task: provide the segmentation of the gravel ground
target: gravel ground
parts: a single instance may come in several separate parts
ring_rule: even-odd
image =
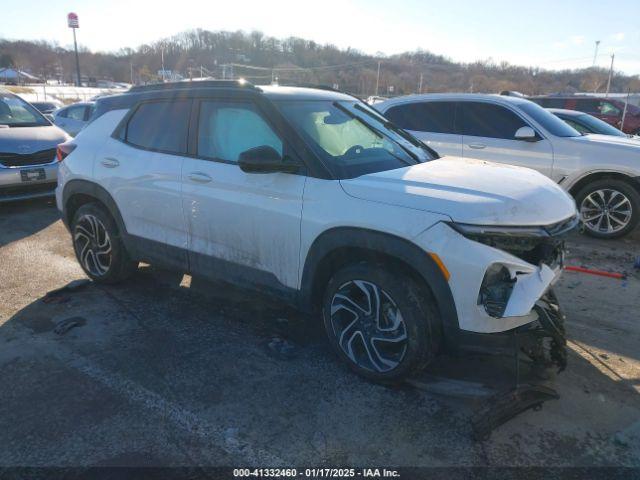
[[[62,303],[43,303],[46,292],[85,277],[73,255],[69,236],[50,201],[0,206],[0,466],[85,466],[89,465],[184,466],[202,465],[373,466],[640,466],[640,275],[632,263],[640,253],[640,233],[619,241],[596,241],[576,234],[569,242],[569,264],[630,273],[625,281],[566,272],[556,290],[568,317],[569,367],[554,380],[561,399],[547,402],[540,411],[528,410],[495,430],[487,440],[473,441],[469,418],[486,401],[482,397],[461,399],[431,388],[388,388],[364,381],[343,367],[328,348],[317,321],[259,295],[145,266],[128,283],[111,287],[91,285],[65,296]],[[456,372],[475,373],[497,360],[466,358],[451,360]],[[281,356],[268,347],[278,338],[291,343],[292,350]],[[426,375],[443,375],[442,362]],[[70,320],[78,325],[63,333],[61,328]]]

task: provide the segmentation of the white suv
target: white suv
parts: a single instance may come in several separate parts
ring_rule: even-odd
[[[375,105],[386,117],[425,142],[440,154],[499,162],[532,168],[552,179],[576,199],[586,233],[600,238],[612,238],[622,236],[633,230],[640,220],[640,141],[603,135],[583,135],[549,112],[529,100],[512,96],[468,94],[422,94],[395,98]]]
[[[112,283],[126,278],[141,260],[274,293],[308,311],[321,313],[329,340],[339,354],[356,372],[379,381],[396,381],[418,369],[446,347],[488,347],[494,351],[512,346],[514,335],[519,334],[522,347],[534,359],[564,367],[561,315],[551,289],[562,269],[563,235],[577,224],[577,214],[573,200],[553,182],[533,170],[483,162],[439,159],[435,152],[351,96],[328,90],[282,87],[259,87],[233,82],[188,82],[132,89],[131,93],[99,99],[93,121],[73,140],[58,147],[62,158],[56,202],[72,235],[76,256],[88,276],[98,282]]]

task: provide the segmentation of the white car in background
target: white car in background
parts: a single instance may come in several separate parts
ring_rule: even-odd
[[[537,104],[515,96],[467,94],[424,94],[399,97],[376,104],[375,108],[397,125],[424,141],[441,155],[478,159],[533,168],[550,178],[575,197],[586,232],[593,236],[604,238],[620,237],[634,229],[640,219],[640,143],[632,139],[602,135],[583,135]]]
[[[77,135],[80,131],[88,122],[91,117],[95,106],[95,102],[79,102],[57,110],[53,113],[54,123],[69,134],[73,136]]]

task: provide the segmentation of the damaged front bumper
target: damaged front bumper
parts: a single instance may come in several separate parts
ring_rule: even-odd
[[[559,372],[566,368],[567,358],[564,317],[553,291],[549,291],[536,303],[535,310],[538,317],[536,322],[515,329],[502,335],[505,341],[504,351],[513,355],[515,373],[512,387],[498,393],[487,400],[474,414],[471,421],[473,435],[476,440],[485,440],[494,429],[519,414],[529,409],[540,409],[545,401],[559,399],[559,393],[547,383],[546,369],[555,368]],[[521,373],[521,364],[523,355],[527,359],[530,367],[526,373]],[[511,348],[505,344],[511,343]]]
[[[565,369],[567,364],[566,339],[564,326],[565,318],[553,290],[549,290],[535,305],[533,311],[535,319],[529,323],[504,332],[487,334],[459,331],[456,336],[455,346],[456,350],[496,355],[517,356],[518,363],[525,356],[533,368],[539,371],[549,369],[553,369],[559,372]]]
[[[535,307],[537,303],[553,286],[561,276],[564,250],[564,235],[576,226],[577,216],[560,222],[560,226],[536,227],[479,227],[466,225],[464,231],[458,225],[438,223],[413,240],[426,251],[436,254],[446,267],[449,274],[448,284],[454,301],[457,318],[456,331],[482,334],[495,334],[508,331],[537,322],[539,317]]]

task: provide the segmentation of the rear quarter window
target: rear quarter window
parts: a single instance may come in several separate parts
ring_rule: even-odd
[[[191,100],[177,100],[173,101],[159,101],[148,103],[144,103],[138,106],[128,121],[125,134],[125,142],[144,149],[169,153],[182,154],[187,153],[187,137],[191,104]]]

